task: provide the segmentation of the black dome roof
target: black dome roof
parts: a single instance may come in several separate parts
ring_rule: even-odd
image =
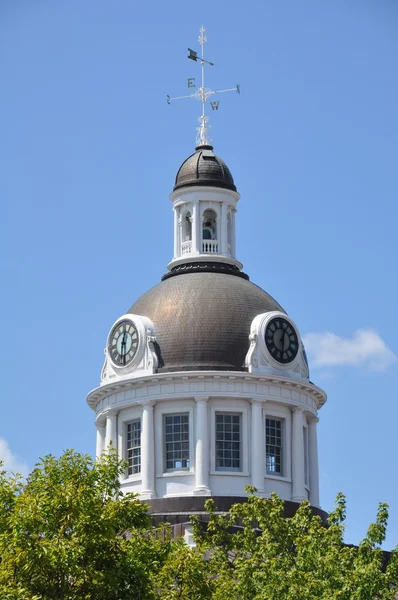
[[[249,346],[250,325],[256,315],[273,310],[284,310],[273,298],[260,288],[242,277],[230,274],[215,272],[193,272],[176,275],[165,279],[138,299],[128,312],[149,317],[154,324],[160,359],[159,371],[222,370],[243,370],[245,357]]]
[[[197,147],[195,152],[183,162],[177,174],[175,183],[174,190],[187,186],[198,185],[219,187],[236,191],[236,187],[231,172],[223,160],[214,154],[212,145],[203,145]]]

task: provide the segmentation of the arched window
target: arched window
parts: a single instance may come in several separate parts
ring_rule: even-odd
[[[183,232],[183,242],[190,241],[192,240],[192,222],[191,213],[187,212],[184,217],[183,220],[182,224]]]
[[[217,240],[217,216],[214,210],[208,209],[203,213],[202,240]]]

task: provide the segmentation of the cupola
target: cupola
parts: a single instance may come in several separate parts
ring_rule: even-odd
[[[236,260],[235,221],[236,206],[240,197],[236,189],[231,171],[223,160],[215,154],[211,145],[204,144],[196,147],[195,152],[184,161],[178,170],[173,191],[170,197],[173,204],[174,216],[174,255],[169,267],[170,271],[185,263],[210,261],[229,264],[240,270],[243,266]]]
[[[182,164],[177,173],[174,190],[188,186],[208,186],[217,187],[237,192],[231,172],[225,162],[215,154],[211,145],[196,146],[195,153],[188,157]]]

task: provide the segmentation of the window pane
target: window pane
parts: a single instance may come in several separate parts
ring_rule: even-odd
[[[267,473],[281,475],[282,473],[282,421],[278,419],[266,418],[266,467]]]
[[[241,469],[240,450],[241,434],[240,421],[240,414],[234,414],[216,413],[216,469],[223,470],[233,470],[237,471]]]
[[[127,424],[127,437],[126,444],[128,467],[128,475],[139,473],[141,468],[141,424],[140,420],[136,420]]]
[[[169,415],[165,417],[165,457],[166,469],[184,469],[189,468],[189,418],[188,414],[178,414],[176,415]]]

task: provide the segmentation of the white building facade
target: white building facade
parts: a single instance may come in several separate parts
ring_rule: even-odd
[[[249,281],[236,257],[235,218],[239,196],[229,169],[210,146],[200,146],[179,168],[171,198],[174,214],[174,255],[161,282],[144,295],[112,325],[106,344],[101,384],[88,395],[87,401],[96,414],[97,457],[111,444],[129,464],[121,483],[123,490],[137,493],[165,515],[172,499],[175,512],[186,506],[200,506],[206,497],[230,499],[245,498],[245,485],[255,485],[259,494],[267,498],[274,490],[287,503],[298,503],[307,498],[315,509],[320,507],[319,490],[317,427],[319,410],[326,401],[326,394],[311,382],[304,347],[296,324],[270,295]],[[196,505],[188,500],[200,498]]]

